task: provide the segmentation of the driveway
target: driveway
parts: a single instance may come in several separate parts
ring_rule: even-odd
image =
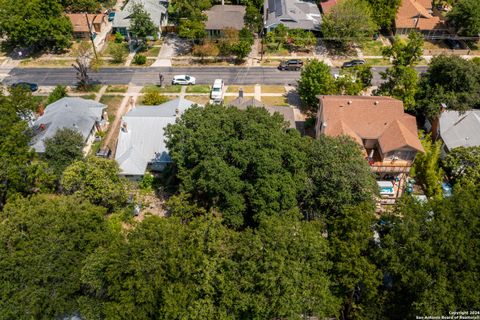
[[[172,67],[172,58],[176,56],[183,55],[190,51],[190,44],[186,41],[173,34],[167,34],[164,38],[164,42],[158,56],[156,60],[152,65],[152,67]]]

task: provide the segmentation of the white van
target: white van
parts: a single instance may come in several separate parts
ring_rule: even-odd
[[[216,79],[212,87],[211,94],[211,98],[213,101],[214,102],[219,103],[223,101],[224,93],[224,83],[222,79]]]

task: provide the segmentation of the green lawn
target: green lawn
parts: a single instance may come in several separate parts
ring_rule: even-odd
[[[163,88],[157,85],[147,85],[142,88],[141,92],[144,93],[153,91],[161,93],[180,93],[181,91],[181,85],[168,85],[164,87]]]
[[[101,84],[93,84],[88,86],[87,90],[83,91],[82,91],[78,89],[75,89],[72,91],[81,93],[84,92],[93,92],[98,93],[100,90],[102,86]]]
[[[45,59],[28,59],[20,61],[20,66],[25,67],[67,67],[72,65],[75,61],[74,59],[65,59],[57,60],[49,59],[51,60]]]
[[[141,52],[139,53],[148,57],[157,57],[160,51],[161,47],[153,47],[143,52]]]
[[[262,95],[261,100],[265,105],[272,106],[288,106],[288,103],[286,97],[282,96],[272,96],[274,97],[268,96],[263,96]]]
[[[186,92],[189,93],[209,93],[210,91],[210,86],[208,85],[192,85],[194,86],[189,86],[186,88]]]
[[[254,93],[254,86],[250,86],[246,85],[245,86],[233,85],[229,85],[226,92],[229,93],[238,93],[240,88],[242,88],[244,93]]]
[[[209,103],[210,99],[210,97],[205,95],[189,95],[185,96],[185,99],[189,100],[198,104],[205,105]]]
[[[284,86],[274,85],[262,85],[261,88],[261,92],[264,93],[285,93],[285,88]]]
[[[109,85],[106,90],[107,93],[126,93],[128,89],[128,86],[126,85]]]
[[[360,48],[365,56],[382,56],[382,51],[383,45],[381,41],[370,40],[365,42],[360,45]]]
[[[94,94],[87,94],[85,95],[75,96],[80,98],[94,100],[96,97],[96,95]]]

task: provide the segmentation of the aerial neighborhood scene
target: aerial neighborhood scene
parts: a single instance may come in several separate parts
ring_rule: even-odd
[[[0,319],[196,319],[294,319],[327,320],[480,319],[480,0],[0,0]]]

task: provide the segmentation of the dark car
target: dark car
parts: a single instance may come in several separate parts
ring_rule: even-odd
[[[354,67],[359,65],[363,65],[367,62],[364,60],[353,60],[343,63],[342,68],[347,68]]]
[[[12,88],[17,88],[19,87],[24,88],[31,91],[32,92],[34,92],[38,90],[38,85],[34,83],[23,82],[19,82],[11,85]]]
[[[116,13],[113,11],[111,12],[109,12],[108,17],[108,21],[111,22],[113,21]]]
[[[291,60],[283,61],[281,62],[278,67],[279,70],[288,70],[292,71],[292,70],[296,71],[300,70],[303,66],[303,62],[302,60],[294,59],[289,59]]]
[[[461,49],[461,44],[458,40],[450,39],[445,39],[445,43],[450,47],[448,48],[455,49]]]

